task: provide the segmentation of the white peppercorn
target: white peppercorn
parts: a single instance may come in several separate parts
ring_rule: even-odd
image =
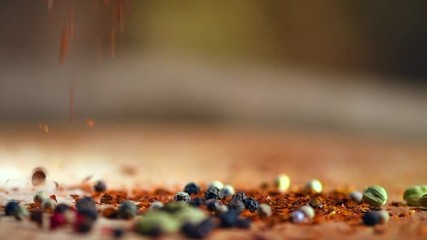
[[[319,180],[315,179],[312,180],[306,183],[305,187],[305,191],[309,193],[321,193],[323,188],[321,182]]]
[[[288,175],[284,174],[279,174],[281,175],[277,176],[274,182],[274,185],[277,191],[281,192],[285,192],[289,189],[290,185],[290,179]]]

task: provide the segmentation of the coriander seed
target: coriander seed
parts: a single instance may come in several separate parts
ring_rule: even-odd
[[[375,207],[380,207],[384,205],[386,203],[387,199],[387,193],[385,189],[380,186],[376,185],[366,188],[365,191],[364,190],[362,201],[367,203]]]

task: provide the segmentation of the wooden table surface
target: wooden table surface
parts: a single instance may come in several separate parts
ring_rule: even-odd
[[[326,191],[339,187],[348,186],[361,190],[368,185],[377,184],[384,186],[391,196],[389,201],[401,201],[402,192],[410,185],[427,183],[427,141],[394,136],[371,136],[349,133],[317,131],[260,129],[231,126],[206,126],[175,124],[118,124],[114,125],[98,123],[93,129],[82,124],[73,126],[49,125],[49,133],[39,130],[36,125],[12,126],[0,126],[0,203],[4,204],[9,199],[31,200],[31,193],[36,190],[30,183],[31,170],[40,165],[48,170],[47,185],[37,188],[55,194],[55,181],[62,185],[74,184],[91,175],[93,179],[104,179],[110,187],[131,188],[136,187],[149,189],[155,186],[163,186],[176,190],[189,181],[204,183],[217,179],[244,188],[257,188],[262,182],[271,181],[278,173],[287,173],[291,178],[293,188],[297,188],[312,178],[321,179]],[[213,232],[211,239],[265,239],[289,237],[293,239],[344,239],[374,239],[379,238],[392,239],[427,238],[427,212],[419,211],[408,218],[394,219],[382,231],[361,226],[356,232],[343,223],[328,223],[312,226],[298,226],[287,223],[278,225],[268,231],[259,231],[260,226],[255,225],[250,231],[229,230]],[[0,221],[0,239],[73,239],[77,236],[66,230],[52,233],[46,229],[40,230],[29,223],[19,223],[3,217]],[[100,229],[107,224],[130,224],[125,222],[113,222],[102,219],[91,234],[79,236],[85,239],[108,239]],[[130,233],[127,238],[142,238]],[[165,238],[173,239],[182,237],[173,235]],[[60,200],[68,200],[64,195]],[[18,187],[18,191],[11,190]]]

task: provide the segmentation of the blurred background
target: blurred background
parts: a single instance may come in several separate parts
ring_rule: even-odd
[[[363,132],[375,132],[422,136],[427,136],[427,96],[426,92],[427,62],[426,1],[378,3],[335,1],[308,4],[303,1],[178,1],[108,0],[5,0],[0,2],[0,121],[67,122],[70,114],[70,95],[73,95],[73,109],[75,117],[82,119],[133,121],[180,121],[241,124],[274,127],[328,128]]]
[[[427,27],[427,1],[399,1],[377,2],[332,0],[327,2],[285,1],[197,1],[91,0],[2,0],[0,6],[0,179],[10,185],[9,179],[20,178],[36,166],[45,166],[56,181],[70,182],[94,174],[98,178],[108,179],[112,176],[122,176],[121,180],[159,184],[159,177],[163,182],[180,183],[192,180],[209,181],[216,178],[230,182],[260,182],[282,172],[290,174],[293,182],[302,183],[308,178],[317,177],[331,185],[344,181],[357,182],[358,186],[373,183],[396,187],[425,182],[427,126]],[[402,182],[395,184],[397,173]]]

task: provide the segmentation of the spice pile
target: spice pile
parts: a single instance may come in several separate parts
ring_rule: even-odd
[[[74,200],[73,204],[58,203],[55,195],[48,196],[44,191],[38,191],[34,194],[33,203],[24,203],[13,200],[0,208],[6,217],[13,217],[20,221],[28,219],[42,227],[47,224],[52,231],[71,227],[76,233],[87,233],[92,231],[94,225],[100,217],[115,220],[125,220],[129,225],[112,225],[103,230],[118,239],[130,231],[147,236],[155,236],[179,232],[189,238],[205,238],[216,228],[228,228],[249,229],[254,224],[261,224],[267,228],[271,228],[280,223],[288,222],[294,224],[311,225],[329,221],[344,222],[351,226],[365,225],[370,226],[386,224],[390,218],[403,217],[406,213],[401,213],[397,216],[389,211],[393,206],[405,206],[404,202],[393,202],[390,206],[386,206],[387,198],[387,193],[385,189],[379,186],[369,186],[362,192],[343,190],[337,190],[325,193],[319,180],[315,179],[310,181],[297,192],[289,192],[290,178],[284,174],[278,176],[272,184],[265,184],[258,189],[243,191],[237,191],[230,185],[225,185],[219,181],[213,181],[204,188],[195,183],[188,183],[181,191],[176,193],[161,188],[151,191],[141,190],[125,191],[108,189],[105,181],[97,181],[92,184],[86,182],[79,186],[79,190],[85,191],[83,195],[70,195]],[[418,207],[417,209],[427,208],[427,186],[414,186],[406,190],[403,197],[408,205]],[[33,173],[33,185],[43,184],[46,176],[41,168],[37,168]],[[42,223],[48,218],[48,224]]]

